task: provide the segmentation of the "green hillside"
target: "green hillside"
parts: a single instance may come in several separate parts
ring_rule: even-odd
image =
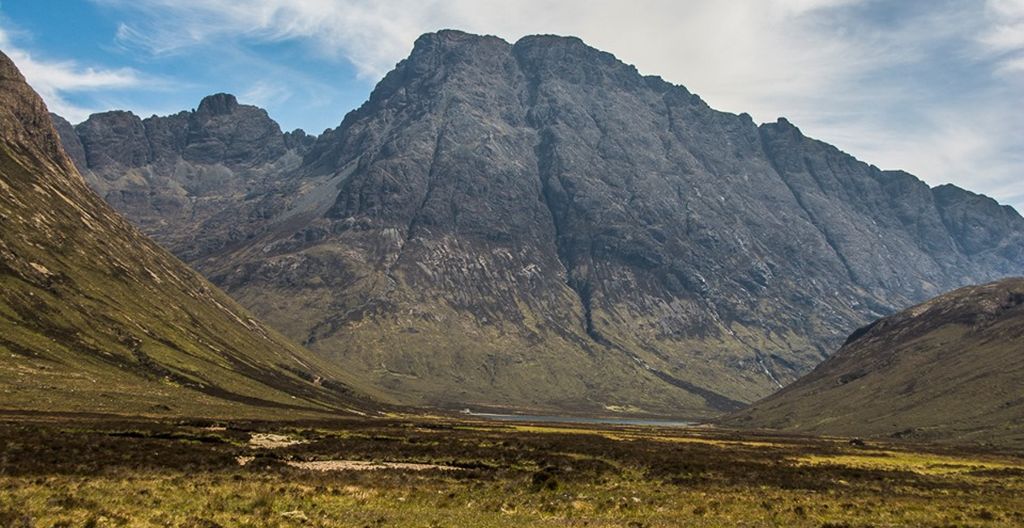
[[[0,52],[0,359],[0,410],[234,417],[294,416],[315,413],[346,414],[367,412],[375,408],[352,378],[268,329],[216,288],[132,227],[90,191],[62,149],[44,104],[5,55]]]
[[[808,375],[770,397],[724,420],[728,425],[801,431],[819,434],[876,436],[919,440],[1024,447],[1024,279],[1009,279],[985,285],[960,289],[877,322],[853,334],[842,349]]]

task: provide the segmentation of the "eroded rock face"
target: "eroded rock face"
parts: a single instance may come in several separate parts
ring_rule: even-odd
[[[944,196],[908,174],[881,171],[803,134],[787,121],[757,126],[749,116],[717,112],[684,88],[648,76],[573,37],[533,36],[513,44],[497,39],[444,30],[418,38],[413,52],[379,83],[369,100],[309,146],[300,165],[286,167],[274,194],[257,189],[253,199],[266,206],[241,240],[227,248],[186,255],[206,274],[279,329],[410,401],[450,406],[501,406],[563,412],[627,411],[696,416],[725,411],[764,396],[819,363],[853,328],[899,307],[962,284],[1023,271],[1020,217],[1010,209],[986,210]],[[978,223],[958,206],[982,216],[1003,215],[1007,227],[970,251],[955,226]],[[253,217],[253,210],[224,203],[225,213],[202,230]]]
[[[298,166],[302,156],[314,139],[300,130],[285,134],[263,109],[238,103],[234,95],[216,94],[203,99],[196,110],[163,117],[140,118],[129,112],[115,111],[97,114],[73,128],[57,115],[54,120],[70,155],[93,189],[143,229],[185,260],[193,260],[229,247],[260,232],[268,210],[282,209],[275,195],[286,182],[281,178]]]
[[[62,117],[56,114],[50,113],[50,117],[57,132],[61,143],[66,153],[77,167],[87,167],[87,163],[84,149],[72,125]]]

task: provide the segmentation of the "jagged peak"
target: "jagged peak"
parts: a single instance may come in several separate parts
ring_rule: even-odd
[[[196,112],[200,114],[215,115],[226,115],[235,111],[239,105],[237,99],[234,95],[226,93],[217,93],[205,97],[202,99]]]
[[[585,43],[581,38],[573,36],[567,36],[552,34],[536,34],[525,36],[519,39],[515,44],[521,46],[539,45],[554,46],[580,47],[585,48],[595,49]]]
[[[437,31],[425,33],[418,37],[414,43],[414,49],[424,47],[440,44],[449,45],[461,45],[478,43],[483,42],[499,42],[510,45],[507,41],[496,36],[492,35],[484,35],[476,34],[454,29],[442,29]]]
[[[950,183],[935,186],[931,190],[937,201],[946,205],[959,202],[970,201],[987,204],[991,207],[998,207],[1014,218],[1022,218],[1018,211],[1012,206],[1000,203],[999,201],[987,195],[973,192]]]
[[[434,65],[437,61],[444,62],[452,61],[451,57],[470,57],[479,53],[497,52],[502,53],[511,48],[511,44],[501,38],[491,35],[479,35],[451,29],[445,29],[436,32],[426,33],[417,38],[409,56],[406,60],[418,65]]]
[[[118,109],[94,113],[92,114],[84,121],[79,125],[91,122],[100,121],[122,120],[124,119],[142,122],[141,118],[133,112],[129,110],[122,110]]]
[[[560,59],[566,56],[583,57],[600,62],[607,66],[614,66],[620,68],[624,68],[643,82],[647,82],[635,67],[620,60],[613,54],[591,46],[578,37],[548,34],[527,35],[519,39],[513,47],[517,54],[530,56],[536,58],[542,57],[547,59],[556,57]]]
[[[936,186],[932,188],[932,192],[936,199],[942,203],[947,204],[961,202],[969,200],[996,203],[996,201],[988,196],[965,189],[951,183]]]
[[[774,123],[765,123],[760,126],[763,128],[774,129],[780,132],[788,132],[796,135],[800,137],[804,137],[802,131],[795,125],[785,117],[778,117]]]

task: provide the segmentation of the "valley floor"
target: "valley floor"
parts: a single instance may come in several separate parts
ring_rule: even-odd
[[[183,526],[212,528],[218,526],[407,526],[426,527],[553,526],[605,527],[720,526],[864,527],[901,526],[1024,526],[1024,455],[869,443],[858,447],[841,440],[741,434],[718,430],[595,425],[514,424],[427,418],[275,424],[244,422],[141,422],[96,418],[34,418],[6,417],[0,428],[0,526]]]

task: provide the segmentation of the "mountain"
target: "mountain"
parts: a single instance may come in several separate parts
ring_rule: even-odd
[[[378,407],[350,386],[353,379],[345,371],[318,358],[260,323],[222,292],[137,231],[89,189],[65,152],[43,103],[7,56],[0,53],[0,322],[0,410],[30,412],[73,412],[222,417],[365,413]],[[81,161],[81,151],[70,150]]]
[[[732,426],[781,429],[850,436],[886,436],[934,441],[977,442],[1024,447],[1024,300],[1024,279],[1017,278],[960,289],[876,322],[855,332],[838,352],[806,376],[777,393],[724,420]]]
[[[275,178],[295,169],[314,139],[301,130],[284,133],[263,109],[239,104],[233,95],[217,94],[205,98],[196,110],[163,117],[140,118],[128,112],[116,111],[97,114],[75,128],[60,116],[52,115],[53,121],[69,155],[82,172],[91,188],[148,234],[186,260],[192,260],[255,234],[268,216],[280,210],[283,205],[273,203],[273,187],[278,183]]]
[[[952,186],[933,189],[908,173],[880,170],[804,134],[785,119],[759,126],[747,115],[718,112],[683,87],[646,75],[573,37],[530,36],[511,44],[497,38],[443,30],[419,37],[411,54],[378,84],[367,102],[291,156],[256,155],[207,165],[186,159],[191,139],[174,153],[172,166],[156,162],[157,131],[186,120],[192,132],[205,103],[186,117],[138,119],[114,113],[97,115],[75,127],[67,142],[80,138],[87,172],[109,202],[282,333],[409,402],[456,408],[510,408],[542,412],[659,414],[698,417],[730,411],[768,395],[818,364],[857,326],[955,287],[1024,272],[1024,219],[1008,207]],[[171,168],[185,163],[199,176],[176,197],[183,209],[163,206],[182,181]],[[120,141],[95,141],[96,130],[135,130]],[[130,206],[106,182],[145,193]],[[112,169],[91,162],[138,150]],[[251,108],[244,118],[234,105],[224,120],[247,122],[260,112]],[[215,212],[192,217],[181,212],[208,203]]]

